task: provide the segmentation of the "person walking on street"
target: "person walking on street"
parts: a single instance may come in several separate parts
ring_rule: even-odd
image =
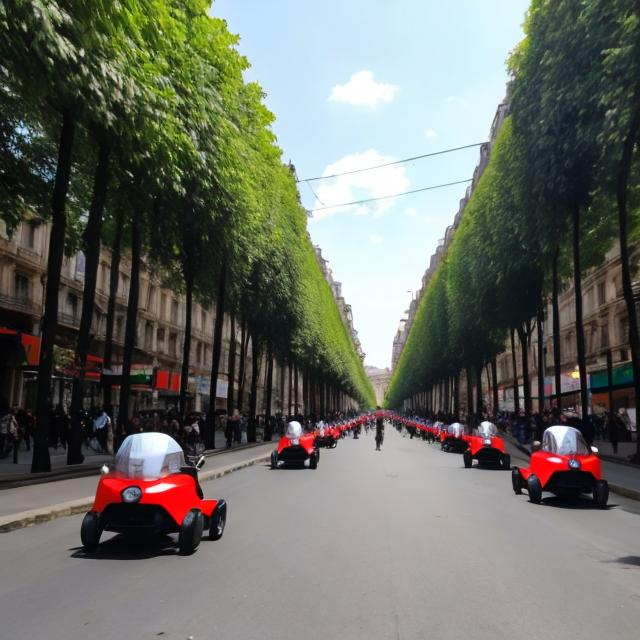
[[[619,426],[618,422],[619,418],[610,410],[607,414],[607,423],[606,428],[608,432],[610,442],[613,450],[613,454],[617,455],[618,450],[619,434]]]
[[[375,439],[376,445],[376,451],[380,451],[384,438],[384,419],[380,408],[378,405],[376,412],[376,435]]]

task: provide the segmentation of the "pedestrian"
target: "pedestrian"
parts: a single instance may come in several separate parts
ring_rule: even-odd
[[[4,458],[7,446],[9,442],[9,429],[11,421],[11,414],[8,401],[4,398],[0,398],[0,457]]]
[[[111,421],[104,407],[97,415],[93,421],[93,428],[95,436],[102,452],[107,452],[108,433],[108,429],[111,423]]]
[[[619,435],[619,431],[618,416],[614,415],[612,411],[606,412],[607,420],[606,427],[608,432],[609,438],[613,451],[614,455],[617,455],[618,451]]]
[[[22,429],[17,419],[18,411],[19,411],[18,407],[14,407],[12,413],[12,419],[10,423],[9,430],[13,452],[13,464],[18,464],[18,457],[20,444],[22,440]]]
[[[376,445],[376,451],[380,451],[384,438],[384,419],[383,415],[379,406],[377,406],[376,415],[376,435],[375,439]]]

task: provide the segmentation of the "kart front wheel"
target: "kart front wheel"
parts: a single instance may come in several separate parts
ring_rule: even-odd
[[[510,455],[508,454],[503,454],[501,458],[502,468],[506,470],[510,469]]]
[[[310,456],[309,461],[309,468],[312,469],[316,469],[318,464],[319,454],[319,452],[315,452]]]
[[[516,495],[522,495],[522,482],[520,473],[517,467],[513,467],[512,472],[512,484],[513,490]]]
[[[271,460],[270,458],[271,464],[271,469],[276,469],[278,465],[278,456],[277,451],[273,451],[271,454]]]
[[[606,480],[597,480],[594,486],[593,493],[593,498],[596,505],[599,509],[605,509],[607,505],[609,494],[609,489],[608,484]]]
[[[211,516],[209,530],[209,540],[218,540],[222,537],[226,523],[227,515],[227,505],[225,500],[220,499],[217,504]]]
[[[532,474],[529,477],[527,481],[527,487],[529,495],[529,499],[532,503],[536,504],[540,504],[542,500],[542,487],[540,481],[536,476]]]
[[[472,464],[472,457],[470,452],[466,450],[463,454],[463,460],[465,468],[471,468]]]
[[[81,541],[83,546],[86,551],[94,551],[98,546],[102,531],[98,514],[93,511],[88,511],[84,517],[81,526]]]
[[[191,509],[186,515],[180,527],[178,545],[180,555],[191,555],[196,550],[200,543],[204,526],[204,519],[200,509]]]

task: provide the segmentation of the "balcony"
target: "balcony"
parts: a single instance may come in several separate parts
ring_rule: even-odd
[[[39,305],[27,296],[15,296],[4,294],[0,294],[0,307],[33,315],[40,315],[40,305]]]
[[[58,320],[59,324],[74,328],[78,328],[80,323],[80,314],[70,314],[63,312],[58,312]]]

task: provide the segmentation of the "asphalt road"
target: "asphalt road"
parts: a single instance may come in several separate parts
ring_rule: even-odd
[[[276,470],[259,465],[204,484],[206,495],[226,497],[229,504],[229,521],[224,537],[218,542],[204,541],[192,557],[180,557],[168,541],[144,547],[107,534],[98,554],[89,558],[79,548],[80,516],[0,535],[0,637],[13,639],[222,639],[262,640],[317,639],[538,639],[637,638],[640,631],[640,504],[612,495],[608,511],[594,510],[587,499],[576,505],[551,498],[539,507],[512,493],[509,472],[463,468],[461,455],[447,454],[423,442],[400,437],[388,428],[382,453],[374,452],[373,435],[341,442],[336,450],[323,450],[318,470]]]

